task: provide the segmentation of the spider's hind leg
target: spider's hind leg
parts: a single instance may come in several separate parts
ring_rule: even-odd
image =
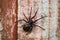
[[[46,18],[44,17],[48,17],[46,16],[39,18],[34,21],[34,23],[41,19]]]
[[[25,34],[28,35],[32,32],[28,32],[28,33]]]
[[[45,30],[45,29],[38,25],[33,24],[38,27],[39,27],[43,30]]]

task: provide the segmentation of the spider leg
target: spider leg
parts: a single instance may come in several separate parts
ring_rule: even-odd
[[[24,16],[27,20],[28,22],[28,19],[24,13],[23,14]]]
[[[21,20],[16,21],[16,22],[23,21],[27,23],[27,21],[23,19]]]
[[[29,21],[31,19],[32,7],[31,8],[30,14],[29,17]]]
[[[44,30],[45,30],[45,29],[38,25],[35,25],[34,23],[34,25],[39,27]]]
[[[48,17],[46,16],[44,17],[42,17],[35,20],[34,23],[39,20],[43,18]]]
[[[31,33],[32,32],[28,32],[28,33],[25,34],[27,35]]]
[[[35,17],[37,13],[38,9],[37,10],[35,13],[35,14],[31,19],[35,18]]]

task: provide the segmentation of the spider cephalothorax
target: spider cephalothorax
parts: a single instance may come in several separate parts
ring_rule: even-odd
[[[22,19],[17,21],[23,21],[26,22],[26,24],[23,24],[23,29],[25,32],[31,32],[33,29],[34,26],[40,27],[41,29],[46,30],[38,25],[36,25],[36,22],[39,20],[47,16],[42,17],[35,20],[31,20],[35,18],[38,10],[37,8],[37,11],[35,12],[35,15],[33,17],[31,17],[31,14],[32,12],[31,12],[32,11],[32,8],[31,8],[30,15],[29,15],[29,18],[26,17],[26,15],[23,13],[23,15],[24,15],[25,19]],[[25,20],[25,19],[27,19]]]

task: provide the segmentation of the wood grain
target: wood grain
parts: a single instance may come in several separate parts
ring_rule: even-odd
[[[56,33],[58,33],[56,35],[58,39],[59,40],[60,40],[60,0],[58,0],[58,25]]]
[[[31,6],[33,8],[32,13],[32,17],[34,14],[34,13],[37,9],[38,8],[39,8],[38,13],[35,19],[39,18],[39,16],[40,18],[42,14],[44,17],[44,15],[48,16],[48,17],[37,22],[37,24],[41,26],[46,29],[45,31],[41,30],[42,29],[35,27],[37,28],[34,28],[32,32],[28,35],[24,35],[26,34],[23,30],[21,27],[20,29],[21,25],[21,23],[19,24],[18,25],[20,25],[20,26],[18,26],[18,33],[19,37],[18,35],[19,40],[58,40],[57,36],[56,35],[56,31],[58,24],[58,0],[54,1],[56,0],[19,0],[21,1],[18,0],[18,9],[19,7],[18,12],[19,16],[18,14],[18,19],[24,18],[23,14],[22,13],[24,12],[28,18],[30,10]],[[25,22],[22,23],[23,25],[24,23]],[[20,15],[21,15],[21,16],[20,17]]]
[[[17,40],[17,35],[18,37],[17,32],[17,21],[16,23],[17,19],[17,0],[2,0],[2,15],[1,13],[2,17],[2,26],[3,24],[2,28],[3,26],[2,35],[2,40]]]

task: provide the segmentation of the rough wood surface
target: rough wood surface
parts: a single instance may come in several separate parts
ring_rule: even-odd
[[[1,13],[2,17],[2,28],[3,26],[2,35],[2,40],[17,40],[17,35],[18,37],[17,32],[17,21],[16,23],[17,19],[17,0],[2,0],[2,10],[1,8],[2,12],[2,15]]]
[[[17,16],[18,16],[18,20],[24,18],[25,18],[22,13],[24,12],[25,13],[27,17],[29,17],[29,13],[31,9],[31,6],[33,8],[32,13],[32,17],[34,14],[34,13],[37,9],[39,7],[38,13],[35,19],[41,17],[41,15],[47,15],[48,17],[39,21],[38,22],[37,24],[46,29],[45,30],[45,31],[42,30],[38,27],[34,28],[32,32],[28,35],[24,35],[27,33],[23,31],[22,28],[20,28],[23,23],[24,25],[24,22],[20,23],[19,21],[18,24],[18,40],[60,40],[60,0],[18,0],[18,11],[18,15],[16,15],[16,11],[17,11],[16,9],[17,5],[16,4],[17,0],[2,0],[3,1],[2,4],[3,3],[2,7],[2,11],[1,15],[2,15],[0,18],[2,17],[3,18],[2,21],[3,31],[2,35],[3,33],[2,37],[3,35],[2,40],[17,40],[17,23],[13,23],[17,20]],[[1,4],[1,1],[1,0],[0,1]],[[1,6],[0,5],[0,7],[1,7]]]
[[[1,0],[0,1],[0,22],[1,20]]]
[[[56,35],[58,39],[59,40],[60,40],[60,0],[58,0],[58,25],[56,33],[58,33]]]
[[[22,13],[24,12],[28,18],[30,10],[31,6],[33,8],[32,13],[32,17],[34,14],[34,13],[39,6],[39,8],[38,13],[36,17],[37,18],[41,17],[41,15],[45,15],[44,14],[48,16],[48,17],[37,22],[39,23],[36,23],[47,30],[44,31],[37,27],[33,29],[33,30],[29,35],[25,35],[26,33],[21,29],[23,28],[20,28],[23,23],[24,25],[24,22],[23,22],[19,24],[18,25],[18,36],[19,40],[58,40],[58,37],[56,35],[56,31],[58,24],[58,0],[18,0],[18,20],[24,18],[24,17]],[[21,16],[20,17],[20,15],[21,15]]]

